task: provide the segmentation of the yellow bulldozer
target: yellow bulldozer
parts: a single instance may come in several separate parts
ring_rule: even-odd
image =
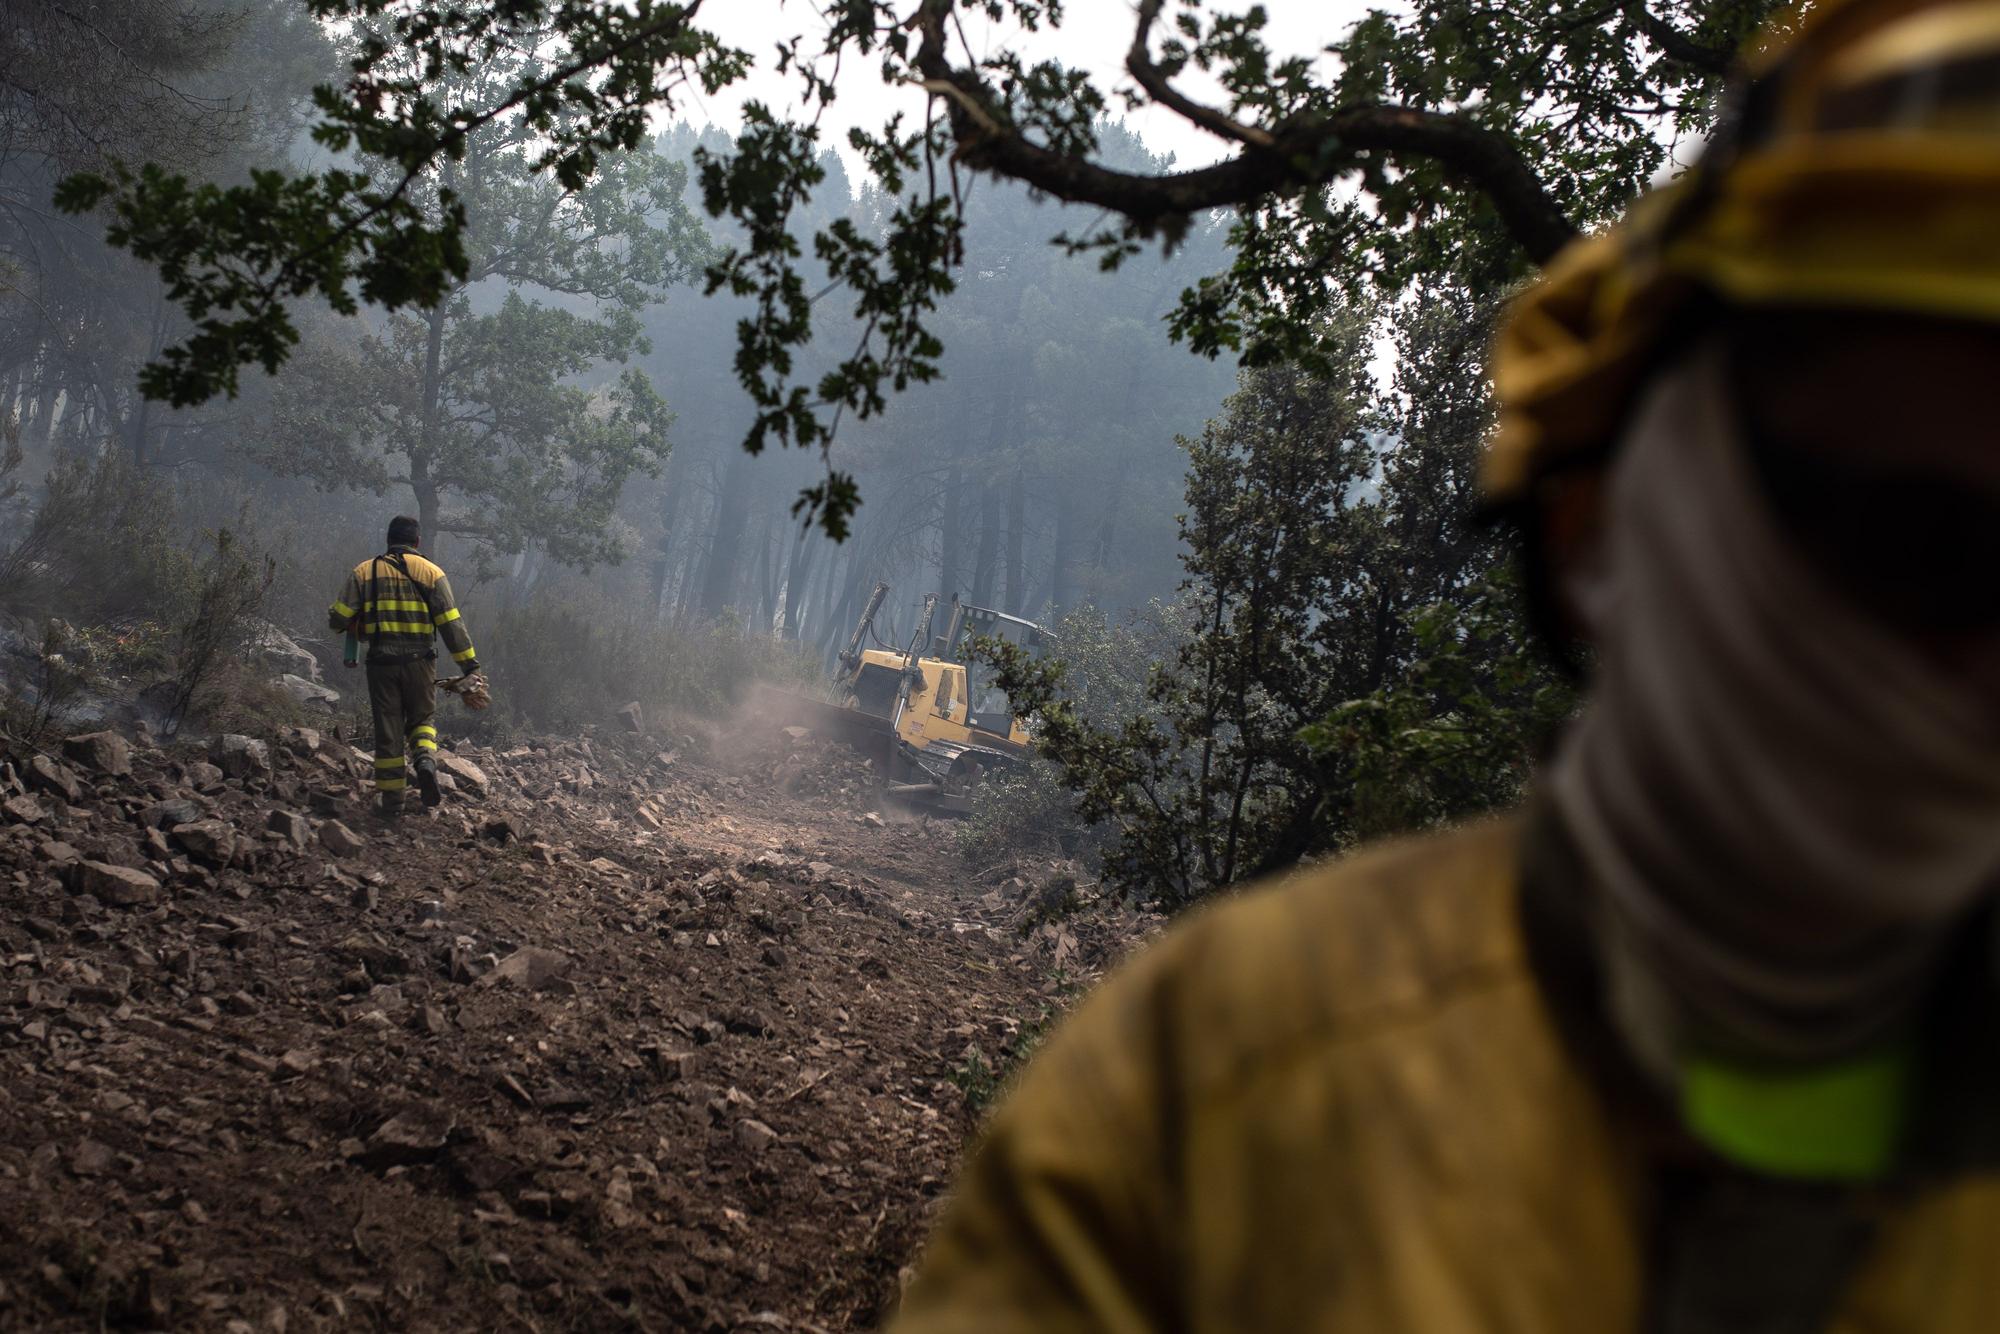
[[[1038,652],[1049,638],[1041,627],[1018,616],[949,599],[945,631],[933,635],[941,598],[926,594],[919,622],[906,647],[899,650],[877,638],[874,624],[890,586],[877,582],[837,663],[834,684],[844,699],[839,705],[791,697],[792,712],[827,737],[842,740],[869,757],[890,799],[942,814],[964,814],[970,807],[969,794],[986,774],[1020,763],[1030,753],[1031,737],[1023,721],[1013,715],[1005,694],[992,683],[990,668],[973,660],[972,646],[980,637],[1004,640]]]

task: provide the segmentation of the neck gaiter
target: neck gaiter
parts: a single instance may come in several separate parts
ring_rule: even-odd
[[[1731,403],[1722,348],[1709,344],[1653,384],[1612,467],[1601,580],[1582,598],[1601,654],[1594,693],[1551,765],[1550,794],[1596,888],[1615,1018],[1644,1064],[1669,1081],[1690,1044],[1751,1059],[1807,1063],[1841,1058],[1896,1033],[1914,1017],[1956,919],[1992,885],[2000,868],[2000,704],[1942,671],[1832,588],[1790,543],[1768,512]]]

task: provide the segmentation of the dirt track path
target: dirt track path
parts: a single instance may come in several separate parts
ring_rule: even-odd
[[[360,766],[342,746],[275,745],[270,768],[221,782],[190,757],[141,752],[131,778],[101,779],[72,805],[44,786],[0,831],[0,1326],[229,1328],[840,1329],[870,1326],[886,1308],[954,1169],[973,1117],[950,1077],[973,1045],[994,1062],[1056,994],[1051,964],[1077,947],[1060,927],[1020,933],[1016,895],[967,884],[940,828],[871,822],[849,759],[772,733],[720,764],[694,739],[664,762],[659,739],[611,737],[546,749],[459,752],[481,768],[436,817],[383,831],[359,817]],[[128,866],[162,882],[153,901],[120,908],[83,893],[82,860]],[[163,801],[191,801],[234,842],[194,857],[201,833],[148,831]],[[317,811],[304,849],[264,830],[271,815]],[[339,858],[320,842],[336,815],[367,840]]]

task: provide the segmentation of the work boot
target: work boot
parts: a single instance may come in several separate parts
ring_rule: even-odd
[[[442,802],[436,760],[427,754],[416,760],[414,767],[420,791],[422,804],[426,809],[434,808]]]
[[[387,822],[394,822],[400,818],[403,808],[403,794],[399,792],[384,792],[379,794],[378,817]]]

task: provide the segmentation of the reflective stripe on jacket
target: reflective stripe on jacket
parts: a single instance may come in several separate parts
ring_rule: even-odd
[[[1340,1334],[1627,1334],[1642,1327],[1651,1169],[1642,1128],[1611,1112],[1604,1089],[1560,1035],[1527,954],[1519,907],[1523,820],[1512,818],[1362,854],[1229,899],[1183,923],[1092,995],[1035,1059],[968,1165],[892,1334],[1066,1334],[1087,1331],[1329,1331]],[[2000,1330],[2000,1177],[1972,1174],[1882,1204],[1879,1229],[1825,1329],[1833,1334]]]
[[[387,555],[373,557],[354,567],[329,611],[329,627],[341,631],[358,619],[357,634],[368,641],[370,656],[401,659],[431,654],[434,634],[441,636],[452,661],[468,672],[477,666],[475,651],[443,570],[408,547],[392,547]],[[399,558],[410,575],[406,578],[391,556]]]

